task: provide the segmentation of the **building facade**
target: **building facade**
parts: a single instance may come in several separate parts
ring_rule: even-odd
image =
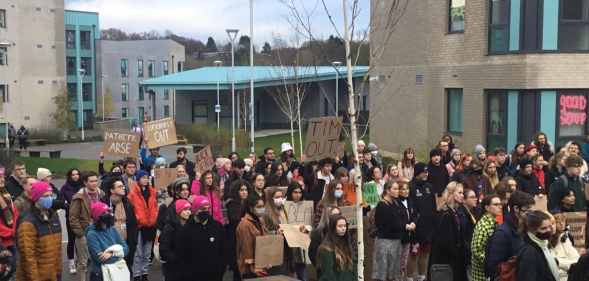
[[[406,12],[392,30],[390,22],[389,1],[372,0],[371,11],[372,22],[371,35],[371,86],[371,140],[392,152],[399,152],[409,145],[421,150],[433,147],[443,134],[450,133],[468,153],[479,143],[488,145],[488,149],[503,147],[511,149],[519,142],[529,143],[538,131],[545,132],[552,143],[562,144],[568,140],[583,138],[589,131],[587,121],[589,86],[589,0],[432,0],[408,1]]]
[[[172,107],[175,91],[171,89],[159,89],[147,91],[140,84],[143,80],[183,71],[185,59],[185,48],[174,40],[160,40],[115,41],[101,40],[98,45],[99,61],[99,72],[103,80],[98,87],[98,92],[104,95],[112,95],[112,113],[109,118],[117,118],[143,120],[146,115],[151,119],[159,119],[164,117],[173,116]]]
[[[91,127],[97,113],[96,96],[97,73],[96,70],[96,43],[100,38],[99,18],[98,13],[66,10],[65,15],[66,64],[66,73],[68,97],[71,105],[71,109],[76,117],[74,122],[79,129],[83,123],[86,128]],[[80,95],[82,98],[82,103],[80,103]],[[79,72],[83,69],[83,73]]]
[[[30,129],[48,129],[56,126],[51,117],[56,110],[53,99],[57,94],[65,92],[65,49],[64,16],[64,0],[56,0],[34,1],[28,0],[1,0],[0,5],[0,102],[2,106],[1,114],[16,127],[23,125]]]

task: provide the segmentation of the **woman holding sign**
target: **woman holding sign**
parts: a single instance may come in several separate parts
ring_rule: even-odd
[[[309,233],[312,228],[310,224],[313,218],[312,214],[313,208],[312,201],[307,201],[307,202],[311,208],[310,210],[305,208],[305,204],[302,186],[297,182],[292,182],[289,186],[287,192],[287,201],[293,203],[287,205],[288,223],[299,225],[300,230],[304,233]],[[294,270],[298,279],[303,280],[307,280],[306,273],[306,264],[309,262],[308,257],[308,249],[298,248],[293,248],[291,249],[294,266]]]
[[[256,267],[255,260],[256,237],[265,235],[266,231],[262,225],[261,218],[266,212],[264,205],[264,201],[260,198],[251,194],[246,200],[243,208],[244,212],[240,222],[236,230],[236,250],[237,264],[242,277],[243,278],[248,278],[263,277],[268,275],[265,269]]]
[[[356,269],[356,260],[352,253],[352,249],[350,241],[350,235],[348,231],[348,223],[344,216],[339,215],[335,215],[335,217],[331,218],[327,235],[319,247],[317,258],[318,281],[358,281]]]
[[[346,200],[343,184],[335,181],[329,184],[328,184],[325,190],[324,197],[318,204],[315,211],[314,220],[314,225],[318,224],[321,218],[323,211],[326,207],[337,207],[348,206],[352,204]]]

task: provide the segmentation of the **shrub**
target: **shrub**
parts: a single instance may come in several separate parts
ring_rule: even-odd
[[[177,134],[182,135],[187,139],[189,144],[203,144],[205,145],[210,144],[214,153],[217,154],[221,153],[226,154],[231,151],[231,129],[220,128],[218,134],[216,128],[204,125],[188,124],[177,124],[176,126]],[[249,144],[248,136],[244,130],[236,130],[236,150],[247,148]]]

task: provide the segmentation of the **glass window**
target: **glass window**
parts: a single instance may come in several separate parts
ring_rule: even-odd
[[[576,92],[567,92],[560,94],[558,100],[558,118],[559,138],[563,138],[582,137],[586,131],[587,119],[587,96],[584,94]]]
[[[8,85],[0,85],[0,102],[4,103],[8,103],[9,102],[9,98]]]
[[[91,49],[91,32],[89,31],[80,31],[80,38],[81,48],[84,49],[88,50]]]
[[[75,37],[75,31],[73,30],[66,30],[66,45],[67,49],[74,49],[76,48]]]
[[[67,86],[67,90],[69,101],[77,101],[77,94],[78,96],[77,89],[77,83],[68,83]]]
[[[463,89],[447,89],[447,131],[453,133],[462,133],[463,131]]]
[[[535,134],[539,131],[540,111],[540,94],[535,91],[521,91],[519,95],[518,102],[518,142],[527,143],[534,139]]]
[[[589,50],[589,0],[561,0],[559,35],[559,49],[563,51],[585,51]]]
[[[0,9],[0,28],[6,28],[6,10],[4,9]]]
[[[178,63],[177,61],[177,72],[182,72],[183,70],[183,62],[179,61]]]
[[[138,59],[137,64],[138,77],[144,77],[144,66],[143,61],[142,59]]]
[[[127,101],[128,99],[128,85],[125,83],[124,82],[121,86],[121,100],[123,101]]]
[[[164,94],[163,96],[164,100],[169,100],[169,91],[171,90],[167,89],[164,89]]]
[[[76,58],[74,57],[67,57],[66,60],[66,67],[67,75],[77,75],[76,72]]]
[[[84,83],[82,87],[82,91],[83,101],[92,101],[92,83]]]
[[[81,60],[81,70],[82,68],[85,72],[84,75],[92,75],[92,59],[88,57],[82,57]]]
[[[449,32],[464,32],[464,20],[465,4],[465,0],[450,0],[449,15]]]
[[[6,47],[0,47],[0,65],[7,65],[8,63],[8,52]]]
[[[565,1],[561,1],[561,16],[562,20],[580,21],[583,20],[584,16],[584,7],[587,1],[583,0],[563,0]]]
[[[144,99],[144,88],[140,85],[138,85],[139,92],[138,96],[138,100],[141,101],[145,100]]]
[[[144,107],[138,107],[138,116],[139,120],[144,120],[145,112]]]
[[[169,72],[168,65],[168,61],[162,61],[162,67],[163,75],[167,75]]]
[[[491,19],[490,17],[489,40],[489,53],[500,53],[508,51],[509,27],[509,0],[491,0],[490,6],[491,12],[490,11]]]
[[[166,105],[164,107],[164,117],[168,117],[170,116],[169,107],[170,106]]]
[[[126,108],[122,108],[121,115],[122,118],[127,118],[128,116],[128,109]]]
[[[523,33],[521,37],[522,39],[520,49],[524,51],[533,51],[541,49],[541,36],[540,36],[542,20],[542,15],[541,6],[540,0],[528,0],[522,1],[523,7],[523,16],[521,20],[522,28]]]
[[[150,78],[155,76],[155,61],[153,60],[149,60],[148,63],[148,77],[150,77]]]
[[[126,59],[121,59],[121,76],[124,77],[128,77],[128,60]]]

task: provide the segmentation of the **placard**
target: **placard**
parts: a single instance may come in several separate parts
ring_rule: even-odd
[[[339,140],[342,127],[342,117],[321,117],[319,118],[314,118],[310,119],[307,131],[307,136],[304,151],[306,161],[320,160],[326,158],[336,158],[341,153],[342,155],[342,146]]]
[[[284,206],[287,214],[289,224],[296,224],[313,225],[314,215],[314,205],[313,201],[305,201],[298,203],[291,201],[286,201]]]
[[[207,171],[212,169],[215,165],[215,163],[210,145],[208,145],[196,153],[195,154],[195,164],[197,172],[201,173],[202,174]]]
[[[274,276],[262,277],[247,279],[243,279],[246,281],[297,281],[300,279],[296,279],[288,276],[282,275],[278,275]]]
[[[280,229],[281,229],[289,247],[292,248],[301,248],[307,250],[311,242],[310,237],[308,233],[304,233],[300,231],[300,225],[296,224],[280,224]]]
[[[262,236],[256,236],[255,257],[255,266],[260,268],[264,268],[276,266],[283,264],[284,248],[284,237],[281,235],[266,235]]]
[[[587,214],[586,212],[565,212],[561,214],[563,214],[566,218],[569,226],[570,232],[569,232],[572,237],[574,241],[575,248],[581,249],[585,249],[585,241]]]
[[[149,149],[156,148],[177,143],[177,137],[176,132],[175,123],[173,118],[166,118],[158,120],[144,123],[144,133],[147,141],[148,147]]]
[[[548,212],[548,203],[547,196],[542,194],[538,195],[535,195],[534,197],[535,203],[532,209]]]
[[[167,186],[171,183],[177,179],[177,173],[176,168],[159,168],[154,170],[155,172],[155,187],[158,189],[166,190]]]
[[[346,219],[348,221],[349,229],[356,229],[357,227],[357,223],[356,206],[344,206],[339,208],[342,214]]]
[[[588,202],[589,200],[589,184],[585,183],[587,184],[584,184],[585,197]]]
[[[104,132],[104,137],[103,146],[101,150],[102,153],[120,158],[137,158],[138,152],[139,151],[140,135],[136,133],[126,132],[120,131],[108,130]]]

